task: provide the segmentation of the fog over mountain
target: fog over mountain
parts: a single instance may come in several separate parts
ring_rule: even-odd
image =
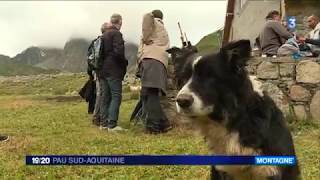
[[[123,32],[126,42],[138,43],[141,35],[141,24],[143,14],[151,11],[154,9],[159,9],[163,11],[164,15],[164,21],[169,33],[171,44],[180,46],[180,38],[177,22],[180,21],[184,31],[188,33],[188,38],[194,43],[198,42],[203,36],[212,32],[222,27],[224,21],[226,6],[226,1],[95,1],[91,2],[81,1],[33,1],[21,2],[13,1],[9,2],[0,1],[0,54],[13,57],[30,47],[46,47],[63,49],[68,40],[78,38],[83,38],[90,40],[100,34],[100,27],[102,23],[108,21],[112,13],[120,13],[123,17],[123,26],[121,30]]]
[[[51,69],[58,70],[64,72],[82,72],[86,71],[87,67],[87,60],[86,62],[87,54],[87,50],[91,41],[81,38],[74,38],[68,41],[67,41],[62,49],[57,48],[39,47],[33,46],[26,49],[14,57],[10,59],[9,57],[0,55],[0,60],[4,63],[13,63],[21,65],[25,65],[37,67],[43,69]],[[128,60],[129,61],[128,68],[131,69],[135,67],[136,57],[138,46],[132,43],[125,43],[125,53]]]

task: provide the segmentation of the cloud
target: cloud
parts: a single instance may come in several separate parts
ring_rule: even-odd
[[[194,43],[198,42],[201,37],[218,29],[223,26],[226,8],[226,1],[125,1],[53,1],[2,2],[0,4],[0,54],[13,56],[30,46],[36,46],[57,47],[62,48],[67,40],[73,37],[81,37],[91,39],[100,34],[100,27],[102,23],[108,21],[112,13],[120,13],[123,17],[123,26],[121,30],[126,41],[138,43],[141,34],[142,15],[155,9],[159,9],[163,11],[165,25],[169,33],[171,44],[180,46],[180,36],[177,22],[180,21],[184,31],[188,34],[188,38]]]

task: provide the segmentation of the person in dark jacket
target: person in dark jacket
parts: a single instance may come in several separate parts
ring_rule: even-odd
[[[101,116],[101,129],[108,129],[108,131],[119,131],[124,129],[119,126],[117,126],[120,106],[122,97],[122,81],[126,73],[126,69],[128,62],[125,56],[124,45],[124,41],[122,35],[120,31],[122,24],[122,19],[121,15],[117,14],[112,14],[110,22],[111,26],[104,31],[102,40],[103,42],[103,62],[101,70],[98,71],[100,90],[102,101],[100,112]]]

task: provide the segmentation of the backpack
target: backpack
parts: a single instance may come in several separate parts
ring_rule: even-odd
[[[96,70],[100,68],[103,56],[102,51],[103,53],[102,44],[102,36],[98,36],[97,38],[92,41],[88,49],[87,56],[87,60],[88,66],[94,70]]]

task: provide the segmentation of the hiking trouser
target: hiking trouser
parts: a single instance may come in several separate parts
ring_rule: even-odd
[[[101,99],[101,91],[99,83],[100,80],[97,76],[96,81],[96,96],[95,105],[93,113],[93,117],[97,120],[100,121],[101,117],[100,110],[102,101],[101,103],[101,101],[102,97]]]
[[[156,133],[166,131],[166,129],[170,126],[167,118],[161,106],[160,101],[160,89],[156,88],[142,87],[141,93],[142,105],[143,110],[146,114],[146,129],[147,131],[156,132]]]
[[[101,99],[102,97],[101,104],[100,108],[101,107],[100,111],[101,116],[102,126],[106,126],[109,128],[113,128],[117,126],[118,119],[119,115],[119,111],[121,103],[122,97],[122,81],[118,79],[116,79],[109,77],[111,78],[102,78],[99,82],[101,93]]]

